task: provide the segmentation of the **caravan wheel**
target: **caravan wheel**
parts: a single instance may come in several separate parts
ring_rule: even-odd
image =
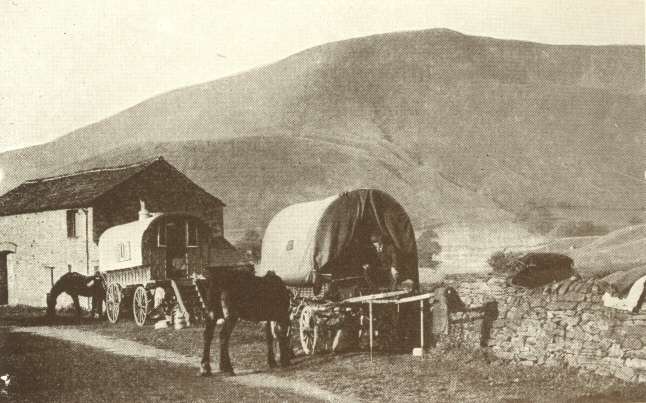
[[[136,324],[141,327],[144,326],[148,312],[149,298],[146,289],[140,285],[135,290],[133,297],[133,317]]]
[[[306,305],[301,312],[299,320],[299,325],[300,339],[303,350],[306,355],[311,355],[315,353],[318,342],[319,334],[318,336],[319,331],[316,316],[316,310],[311,306]]]
[[[106,305],[106,312],[108,319],[111,323],[115,323],[119,320],[120,305],[122,300],[122,296],[121,287],[116,283],[112,283],[108,285],[106,292],[106,297],[105,301]]]

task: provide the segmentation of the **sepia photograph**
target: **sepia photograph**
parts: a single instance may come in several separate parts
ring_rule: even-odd
[[[1,0],[0,11],[0,402],[646,402],[646,2],[642,0],[383,0],[101,1]]]

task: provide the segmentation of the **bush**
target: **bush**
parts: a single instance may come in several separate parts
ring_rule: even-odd
[[[492,268],[495,273],[499,273],[511,275],[515,274],[519,272],[525,268],[524,264],[520,260],[521,254],[503,250],[496,252],[489,258],[487,262]]]
[[[419,265],[423,267],[434,267],[437,263],[433,261],[433,256],[441,252],[441,247],[438,242],[432,241],[425,244],[423,248],[418,247],[418,255]]]
[[[235,243],[235,247],[240,250],[250,253],[255,260],[259,260],[261,253],[262,237],[255,229],[251,229],[246,231],[242,239]]]
[[[636,225],[644,223],[644,221],[641,217],[637,216],[633,216],[628,220],[628,224],[632,225]]]

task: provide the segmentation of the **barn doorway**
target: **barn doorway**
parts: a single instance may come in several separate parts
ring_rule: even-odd
[[[8,304],[8,282],[7,261],[7,257],[9,252],[3,250],[0,254],[0,305],[4,305]]]
[[[11,242],[0,242],[0,305],[8,305],[8,255],[11,253],[16,253],[17,245]]]
[[[167,254],[166,258],[167,260],[166,264],[168,277],[172,278],[185,277],[187,274],[186,249],[186,235],[184,226],[179,222],[168,222],[166,227],[167,235],[167,245],[166,250]]]

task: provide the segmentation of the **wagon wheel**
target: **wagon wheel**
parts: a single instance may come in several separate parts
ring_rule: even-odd
[[[121,287],[116,283],[112,283],[107,286],[105,304],[106,302],[106,312],[108,319],[111,323],[115,323],[118,321],[120,309],[120,305],[122,300],[122,296]]]
[[[316,310],[311,306],[305,306],[301,312],[299,323],[300,339],[303,350],[306,355],[311,355],[315,353],[319,337],[319,331],[316,319]]]
[[[135,290],[133,297],[133,301],[132,306],[133,316],[134,320],[139,327],[144,326],[148,313],[149,298],[146,289],[140,285]]]

